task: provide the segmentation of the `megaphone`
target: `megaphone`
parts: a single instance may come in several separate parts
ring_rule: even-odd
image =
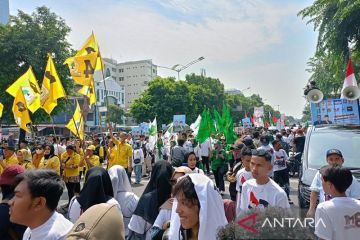
[[[316,88],[312,88],[307,94],[307,98],[310,102],[314,103],[318,103],[322,101],[324,96],[322,92],[318,89]]]
[[[350,100],[355,100],[359,98],[360,96],[360,89],[356,86],[348,86],[344,88],[342,92],[342,96],[347,99]]]

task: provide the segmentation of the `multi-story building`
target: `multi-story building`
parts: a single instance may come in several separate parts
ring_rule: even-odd
[[[241,90],[233,88],[231,89],[225,89],[225,91],[223,92],[230,94],[238,95],[243,94]]]
[[[126,95],[125,98],[125,110],[128,110],[130,106],[147,88],[148,83],[152,80],[157,76],[157,66],[152,63],[152,60],[144,60],[134,61],[119,63],[118,64],[116,60],[104,58],[105,72],[106,77],[111,76],[121,85],[124,86]]]
[[[9,0],[0,0],[0,24],[4,24],[4,25],[8,23],[9,21]]]

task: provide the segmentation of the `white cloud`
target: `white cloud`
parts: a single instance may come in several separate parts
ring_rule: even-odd
[[[252,83],[252,93],[258,92],[271,103],[281,105],[281,109],[293,115],[300,116],[303,103],[301,89],[305,82],[307,75],[304,70],[308,55],[303,60],[304,65],[288,66],[288,58],[280,62],[276,61],[270,56],[264,61],[263,56],[275,48],[286,48],[288,43],[283,38],[287,38],[293,26],[299,27],[299,21],[290,20],[306,3],[301,5],[297,2],[276,3],[266,0],[159,0],[150,2],[138,1],[90,1],[77,1],[72,4],[72,8],[65,8],[66,4],[54,3],[50,1],[45,1],[47,6],[53,7],[53,11],[63,17],[72,29],[69,39],[74,48],[79,48],[93,30],[96,34],[104,57],[111,57],[119,61],[126,61],[144,59],[153,59],[154,63],[165,66],[171,66],[178,63],[185,64],[203,55],[206,59],[183,72],[182,77],[185,73],[194,72],[199,73],[199,68],[205,68],[210,76],[219,77],[227,87],[247,88],[247,83],[239,82],[239,79],[249,79]],[[244,68],[241,64],[249,60],[262,62],[253,67]],[[274,84],[265,79],[264,76],[286,89],[282,89],[282,95],[278,96],[278,90],[272,88]],[[159,69],[159,73],[175,76],[173,72]],[[292,71],[296,71],[296,77],[290,77]],[[300,45],[298,51],[303,51]],[[283,73],[278,74],[281,68]]]

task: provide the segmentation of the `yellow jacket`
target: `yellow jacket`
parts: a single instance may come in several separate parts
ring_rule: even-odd
[[[5,165],[5,167],[9,166],[10,165],[14,165],[18,164],[18,160],[15,154],[13,154],[10,158],[2,160]],[[0,175],[3,171],[3,168],[0,164]]]
[[[45,159],[45,157],[42,158],[39,164],[39,169],[51,169],[55,171],[60,175],[60,161],[58,157],[56,156],[51,157],[53,158]]]
[[[114,143],[117,147],[117,156],[114,164],[112,165],[119,165],[125,168],[129,167],[128,166],[129,157],[131,160],[132,154],[132,146],[127,143],[120,143],[122,142],[118,140],[114,138],[113,137]]]
[[[80,155],[74,152],[70,157],[67,152],[65,152],[61,155],[62,163],[65,164],[63,175],[65,177],[71,177],[78,176],[79,174]]]

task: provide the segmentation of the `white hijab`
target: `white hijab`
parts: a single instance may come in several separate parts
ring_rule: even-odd
[[[118,194],[122,192],[132,192],[131,185],[130,185],[126,171],[122,166],[116,165],[115,165],[108,170],[111,180],[115,199],[119,199],[119,198]]]
[[[201,174],[189,174],[189,176],[194,185],[196,193],[198,197],[200,204],[199,220],[200,224],[198,236],[198,239],[216,240],[216,236],[219,228],[226,225],[228,223],[225,215],[223,199],[217,190],[212,180],[206,176]],[[179,216],[176,212],[177,204],[176,198],[174,198],[174,202],[172,208],[171,220],[170,229],[169,239],[176,240],[180,240],[180,235],[179,231],[180,227],[180,220]]]

